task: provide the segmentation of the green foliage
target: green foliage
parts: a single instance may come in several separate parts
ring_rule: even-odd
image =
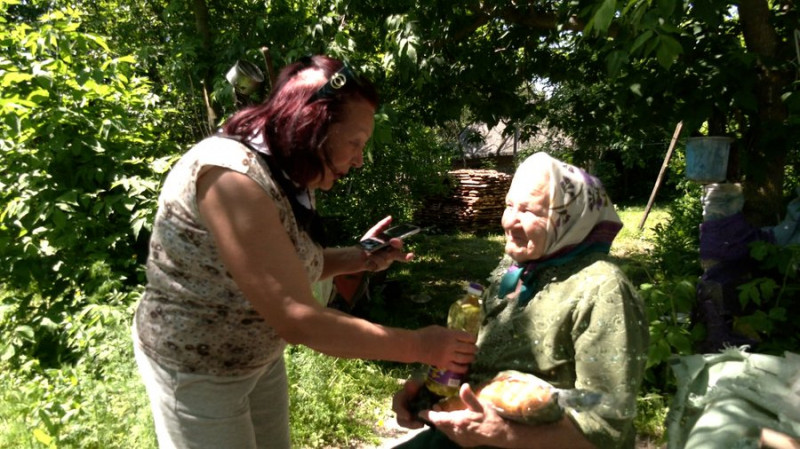
[[[797,269],[800,262],[800,245],[790,245],[782,247],[761,241],[751,243],[750,255],[759,264],[754,278],[739,286],[739,297],[742,313],[735,318],[734,329],[759,341],[758,350],[762,352],[780,355],[785,351],[795,351],[799,342],[800,329],[795,318],[800,312],[800,306],[795,299],[800,291],[800,274]]]
[[[376,363],[359,360],[330,358],[304,347],[287,347],[286,356],[290,388],[292,435],[293,447],[313,448],[332,447],[351,447],[354,442],[375,440],[374,429],[380,426],[385,418],[386,398],[392,397],[398,386],[392,371],[384,371]]]
[[[650,259],[648,271],[649,280],[638,287],[647,307],[650,332],[650,347],[645,378],[645,390],[660,394],[671,391],[674,386],[674,380],[667,363],[671,355],[691,355],[696,344],[704,338],[705,332],[703,326],[692,323],[690,319],[696,300],[696,283],[702,271],[699,262],[699,225],[702,220],[702,210],[699,191],[695,186],[687,184],[685,195],[669,203],[666,219],[655,224],[652,236],[653,247],[647,253]]]
[[[699,256],[699,227],[702,220],[702,206],[700,188],[695,185],[688,185],[683,196],[676,199],[667,206],[669,219],[656,225],[654,231],[654,247],[650,254],[658,271],[654,275],[658,280],[670,278],[677,278],[694,275],[698,276],[702,273]]]
[[[5,336],[0,343],[0,382],[3,386],[2,436],[0,446],[91,447],[143,447],[142,441],[153,440],[141,387],[134,375],[128,333],[129,305],[133,286],[141,281],[141,264],[157,193],[156,177],[165,171],[169,160],[161,156],[175,149],[166,130],[156,128],[168,110],[156,108],[159,100],[151,91],[148,82],[136,74],[136,60],[114,54],[103,37],[83,30],[84,12],[70,8],[50,10],[26,3],[25,8],[3,9],[4,26],[0,27],[0,106],[4,126],[0,127],[0,157],[6,169],[0,177],[0,257],[4,290],[0,311],[0,331]],[[29,12],[29,21],[12,20]]]
[[[0,58],[0,109],[4,126],[0,128],[0,157],[4,167],[14,167],[0,175],[0,262],[4,267],[2,283],[14,297],[4,314],[13,318],[0,323],[14,335],[13,351],[6,345],[5,356],[24,352],[54,366],[71,358],[63,332],[66,319],[105,291],[108,282],[122,290],[141,282],[141,265],[159,183],[153,179],[165,170],[169,160],[161,156],[175,149],[166,132],[156,126],[165,115],[147,81],[136,74],[133,57],[115,55],[102,36],[82,31],[83,11],[67,7],[43,12],[31,23],[12,21],[10,11],[3,16],[10,23],[0,31],[4,57]]]
[[[0,447],[23,447],[138,448],[155,447],[155,441],[147,399],[137,374],[130,339],[130,308],[123,305],[131,299],[120,298],[111,305],[89,305],[69,319],[65,326],[68,330],[68,344],[83,351],[79,359],[72,365],[59,368],[45,368],[37,359],[22,355],[16,358],[18,365],[11,369],[6,360],[0,363],[0,402],[6,405],[0,410]]]
[[[672,278],[653,284],[643,284],[639,287],[641,295],[646,305],[649,325],[650,343],[645,378],[645,387],[646,391],[669,392],[674,386],[674,379],[667,363],[672,355],[688,355],[693,353],[695,344],[704,338],[704,328],[694,324],[689,320],[696,300],[696,277],[685,277],[683,278]]]
[[[661,444],[666,437],[666,420],[669,407],[670,397],[666,395],[657,393],[646,393],[640,395],[637,399],[637,413],[634,421],[634,425],[640,438],[648,440],[654,440]],[[663,447],[661,446],[641,446],[637,445],[637,447]]]

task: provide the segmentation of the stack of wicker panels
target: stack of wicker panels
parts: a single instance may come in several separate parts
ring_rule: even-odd
[[[512,175],[494,170],[482,169],[461,169],[448,172],[453,182],[452,194],[446,197],[430,199],[418,213],[415,219],[421,226],[431,226],[444,230],[456,229],[461,231],[477,233],[482,232],[501,232],[500,221],[505,205],[505,195],[510,185]]]

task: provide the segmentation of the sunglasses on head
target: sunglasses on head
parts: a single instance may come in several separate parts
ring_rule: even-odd
[[[345,62],[343,67],[333,74],[324,85],[317,90],[309,99],[306,103],[311,103],[319,99],[334,97],[349,83],[359,84],[358,79],[355,74]],[[306,68],[311,66],[311,57],[305,57],[300,59]]]

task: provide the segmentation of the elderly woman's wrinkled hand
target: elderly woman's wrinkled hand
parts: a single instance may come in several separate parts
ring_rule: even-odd
[[[409,402],[418,395],[423,386],[423,382],[413,378],[406,381],[402,389],[394,394],[392,404],[392,409],[395,413],[397,422],[400,426],[411,429],[417,429],[423,427],[422,423],[409,409]]]
[[[504,440],[505,435],[508,431],[508,422],[501,417],[497,413],[490,405],[482,403],[469,385],[465,383],[461,387],[459,395],[466,408],[462,410],[448,411],[423,411],[420,417],[430,422],[440,431],[444,433],[448,438],[462,447],[472,447],[484,445],[493,445]]]

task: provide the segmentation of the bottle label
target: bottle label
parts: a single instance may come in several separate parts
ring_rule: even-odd
[[[439,369],[431,368],[431,372],[429,374],[429,379],[437,384],[445,386],[449,389],[458,389],[462,382],[462,375],[453,372],[448,370]]]

